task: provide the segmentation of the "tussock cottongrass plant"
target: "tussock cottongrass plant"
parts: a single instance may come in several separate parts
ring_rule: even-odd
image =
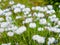
[[[54,10],[52,5],[42,6],[37,6],[33,7],[35,6],[30,7],[23,5],[25,4],[16,3],[16,2],[12,0],[13,1],[7,1],[10,3],[7,5],[10,5],[10,7],[3,9],[0,8],[0,37],[1,35],[0,44],[3,45],[16,45],[14,44],[19,45],[41,45],[39,44],[44,45],[42,44],[47,45],[53,44],[56,40],[59,40],[60,34],[59,35],[60,31],[60,21],[58,17],[57,18],[57,14],[54,13],[56,13],[55,10]],[[0,0],[1,4],[2,2],[2,0]],[[57,42],[58,44],[56,45],[59,45],[59,42]],[[3,4],[2,8],[4,6]],[[60,4],[59,7],[60,9]],[[7,43],[10,42],[12,43]]]

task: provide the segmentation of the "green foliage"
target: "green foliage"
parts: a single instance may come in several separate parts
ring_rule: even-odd
[[[42,31],[44,32],[39,32],[36,30],[37,28],[33,29],[29,28],[28,25],[29,24],[25,24],[27,27],[27,31],[21,35],[14,34],[14,36],[12,37],[8,37],[6,33],[7,32],[2,33],[2,35],[0,35],[0,37],[3,37],[1,38],[0,38],[0,45],[1,45],[1,43],[6,43],[11,42],[11,45],[15,45],[16,42],[20,43],[18,44],[21,45],[48,45],[46,44],[47,42],[48,37],[53,36],[57,39],[58,38],[58,34],[57,33],[53,33],[46,30]],[[13,0],[16,2],[14,3],[19,3],[24,4],[28,7],[36,6],[41,5],[45,5],[52,4],[53,5],[55,10],[56,10],[57,17],[59,17],[60,18],[59,14],[60,16],[60,13],[58,13],[58,8],[57,8],[60,3],[59,2],[60,0],[27,0],[29,1],[25,0]],[[46,43],[42,44],[38,44],[37,42],[33,41],[31,37],[36,34],[41,35],[41,36],[45,36],[46,38]],[[15,20],[15,23],[13,23],[17,26],[20,26],[23,19],[24,18],[16,20],[15,17],[17,17],[15,16],[19,14],[16,14],[13,13],[12,20]],[[2,9],[4,9],[8,7],[9,6],[11,5],[8,5],[8,1],[6,2],[2,2],[6,5],[4,7],[1,2],[0,5],[1,7],[2,5]],[[36,23],[38,28],[40,26],[43,27],[43,25],[39,25],[38,20]],[[59,44],[56,45],[60,45],[60,37],[59,39]],[[20,14],[20,15],[24,15],[22,14]],[[5,20],[5,17],[4,18]]]

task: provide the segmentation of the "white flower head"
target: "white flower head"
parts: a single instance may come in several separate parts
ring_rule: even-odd
[[[36,27],[36,23],[30,23],[29,26],[31,28],[35,28]]]
[[[16,30],[15,33],[17,34],[21,34],[26,31],[26,27],[24,26],[22,26]]]
[[[0,0],[1,3],[2,0]]]
[[[33,7],[32,6],[32,10],[35,10],[37,8]]]
[[[35,9],[36,10],[40,11],[38,10],[41,9],[41,7],[40,6],[36,6]]]
[[[46,13],[48,14],[52,14],[50,10],[47,10]]]
[[[21,7],[22,4],[19,3],[15,6],[17,7]]]
[[[8,45],[6,44],[0,44],[3,45]]]
[[[0,28],[0,33],[4,32],[4,28]]]
[[[3,43],[3,44],[0,45],[11,45],[11,43],[6,43],[8,44]]]
[[[26,18],[25,23],[27,23],[32,22],[32,18]]]
[[[19,8],[14,8],[14,13],[22,12],[21,11],[21,9]]]
[[[60,25],[60,21],[56,22],[59,24],[57,25]]]
[[[43,18],[42,20],[41,18],[39,23],[42,24],[46,24],[46,22],[47,24],[46,19]]]
[[[56,27],[44,27],[50,31],[58,33],[60,33],[60,29]]]
[[[4,14],[3,13],[3,10],[0,9],[0,15]]]
[[[51,44],[55,42],[55,38],[54,37],[50,37],[49,39],[48,37],[48,42],[52,43]]]
[[[29,11],[25,11],[24,14],[25,15],[29,14]]]
[[[9,12],[10,12],[10,9],[12,8],[8,8],[2,11]]]
[[[6,31],[13,31],[13,32],[19,28],[16,26],[11,26],[10,24],[10,27],[6,28],[5,32]]]
[[[24,9],[25,7],[26,6],[18,3],[19,4],[15,5],[21,9]]]
[[[4,18],[0,18],[0,21],[4,21]]]
[[[54,15],[48,17],[51,18],[56,18],[56,17],[55,13]]]
[[[48,10],[47,7],[43,7],[44,11],[47,11]]]
[[[53,6],[51,5],[47,5],[47,8],[52,10],[53,8]]]
[[[50,9],[51,13],[55,13],[55,10],[51,10]]]
[[[28,14],[28,17],[31,17],[32,15],[33,14]]]
[[[34,35],[32,38],[32,39],[37,41],[39,43],[44,43],[45,41],[45,37],[42,37],[38,35]]]
[[[10,37],[14,35],[14,32],[8,32],[7,35],[10,36]]]
[[[39,13],[38,12],[37,17],[44,17],[44,14],[43,13]]]
[[[44,29],[40,27],[39,26],[38,31],[43,31]]]
[[[12,18],[8,16],[6,16],[6,20],[7,22],[11,22],[12,20]]]
[[[34,11],[33,16],[37,16],[37,13],[35,12]]]
[[[55,17],[57,16],[55,15],[49,17],[51,22],[58,22],[59,19]]]
[[[5,16],[9,16],[13,14],[12,13],[11,11],[6,13],[5,12]]]
[[[16,16],[16,19],[22,18],[22,16]]]
[[[25,5],[21,5],[20,8],[23,9],[25,8]]]
[[[55,17],[57,16],[55,14],[51,16],[49,16],[51,22],[58,22],[59,19]]]
[[[51,23],[48,22],[47,25],[50,26],[51,26]]]
[[[2,22],[1,25],[2,28],[8,27],[9,22]]]
[[[10,1],[9,4],[13,5],[14,3],[14,1]]]
[[[53,26],[57,28],[60,26],[58,25]]]
[[[31,11],[30,8],[25,8],[21,11],[26,12],[30,12]]]
[[[58,20],[58,18],[51,18],[50,21],[53,22],[57,22]]]

